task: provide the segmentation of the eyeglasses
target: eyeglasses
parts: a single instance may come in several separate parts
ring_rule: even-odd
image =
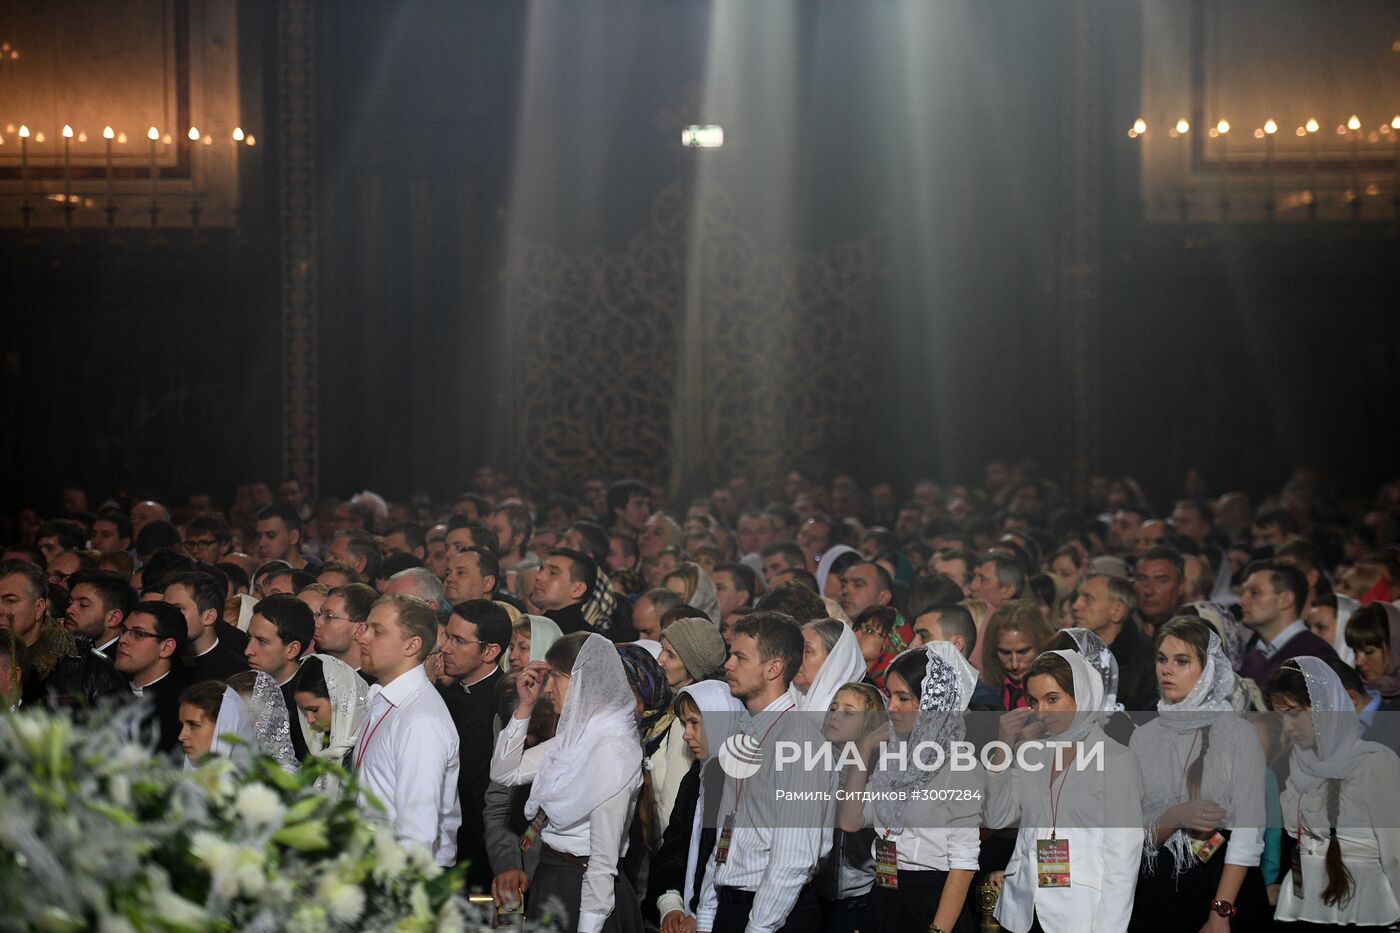
[[[338,621],[355,622],[350,617],[338,616],[327,610],[322,610],[314,614],[315,616],[327,621]]]
[[[187,549],[204,549],[215,546],[220,543],[217,539],[209,538],[204,539],[187,539],[184,543]]]
[[[173,636],[162,636],[157,633],[129,627],[124,624],[122,624],[117,627],[119,634],[119,638],[123,636],[129,636],[136,641],[144,641],[150,639],[164,640]]]
[[[464,648],[473,644],[484,646],[489,643],[479,640],[470,640],[450,633],[445,635],[446,642],[460,648]]]

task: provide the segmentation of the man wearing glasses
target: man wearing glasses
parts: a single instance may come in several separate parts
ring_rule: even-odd
[[[137,604],[121,626],[114,663],[115,669],[128,677],[130,691],[140,700],[150,702],[142,730],[154,734],[158,752],[169,751],[177,745],[180,730],[179,697],[189,682],[174,669],[187,644],[186,620],[179,608],[166,602],[145,601]]]
[[[183,545],[187,554],[198,563],[216,565],[232,551],[232,533],[227,523],[220,515],[210,513],[195,516],[185,527]]]
[[[316,615],[314,637],[318,651],[341,660],[353,669],[371,686],[376,682],[375,678],[362,670],[362,661],[357,639],[375,602],[379,599],[380,594],[367,584],[354,583],[332,588]]]
[[[503,676],[501,664],[507,653],[512,634],[512,624],[506,610],[488,599],[474,599],[455,603],[448,620],[442,650],[443,672],[453,679],[451,685],[439,688],[458,732],[460,755],[458,787],[462,818],[457,840],[457,859],[469,859],[468,887],[488,891],[493,877],[486,845],[483,812],[484,797],[490,780],[489,768],[497,730],[496,711],[497,687]]]

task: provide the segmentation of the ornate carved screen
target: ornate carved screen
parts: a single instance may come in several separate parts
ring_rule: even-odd
[[[671,482],[673,491],[695,491],[734,470],[745,469],[764,479],[795,463],[827,468],[859,443],[868,374],[864,372],[880,259],[873,234],[812,253],[766,250],[739,224],[732,198],[714,189],[692,204],[683,182],[661,189],[652,205],[650,221],[621,252],[566,254],[543,244],[516,239],[507,269],[506,312],[514,326],[515,383],[512,452],[515,470],[534,488],[569,488],[590,474]]]

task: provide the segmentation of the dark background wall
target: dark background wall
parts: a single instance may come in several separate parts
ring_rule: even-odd
[[[553,3],[346,0],[321,7],[315,40],[319,218],[321,491],[453,492],[477,462],[518,463],[533,452],[508,448],[517,366],[569,365],[567,360],[510,360],[509,306],[502,279],[511,235],[577,254],[621,249],[648,221],[658,191],[681,178],[697,198],[720,189],[737,204],[737,220],[765,246],[815,252],[856,235],[878,234],[885,268],[871,311],[872,352],[844,359],[869,388],[860,436],[831,439],[840,456],[825,466],[875,477],[972,479],[987,457],[1034,458],[1057,477],[1069,466],[1063,296],[1066,5],[1006,2],[755,4],[716,6],[705,1]],[[1092,146],[1104,166],[1096,348],[1103,471],[1133,473],[1160,496],[1172,495],[1186,466],[1202,467],[1217,487],[1272,488],[1298,463],[1318,466],[1347,488],[1366,488],[1394,470],[1387,438],[1398,392],[1395,225],[1279,231],[1251,225],[1140,226],[1135,151],[1123,133],[1139,110],[1140,26],[1133,4],[1099,6],[1102,58]],[[177,497],[194,486],[228,487],[280,471],[276,115],[269,109],[241,248],[225,233],[196,249],[176,237],[159,246],[133,233],[125,246],[0,230],[0,292],[4,297],[3,507],[51,497],[74,479],[105,493],[118,480]],[[242,3],[242,63],[269,108],[276,106],[276,4]],[[675,143],[679,123],[723,122],[731,143],[718,153],[690,153]]]

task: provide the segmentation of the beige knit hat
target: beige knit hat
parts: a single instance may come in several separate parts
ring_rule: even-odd
[[[690,676],[698,681],[722,677],[727,654],[726,646],[721,635],[709,619],[688,618],[678,620],[665,628],[660,638],[669,644],[681,660]]]

